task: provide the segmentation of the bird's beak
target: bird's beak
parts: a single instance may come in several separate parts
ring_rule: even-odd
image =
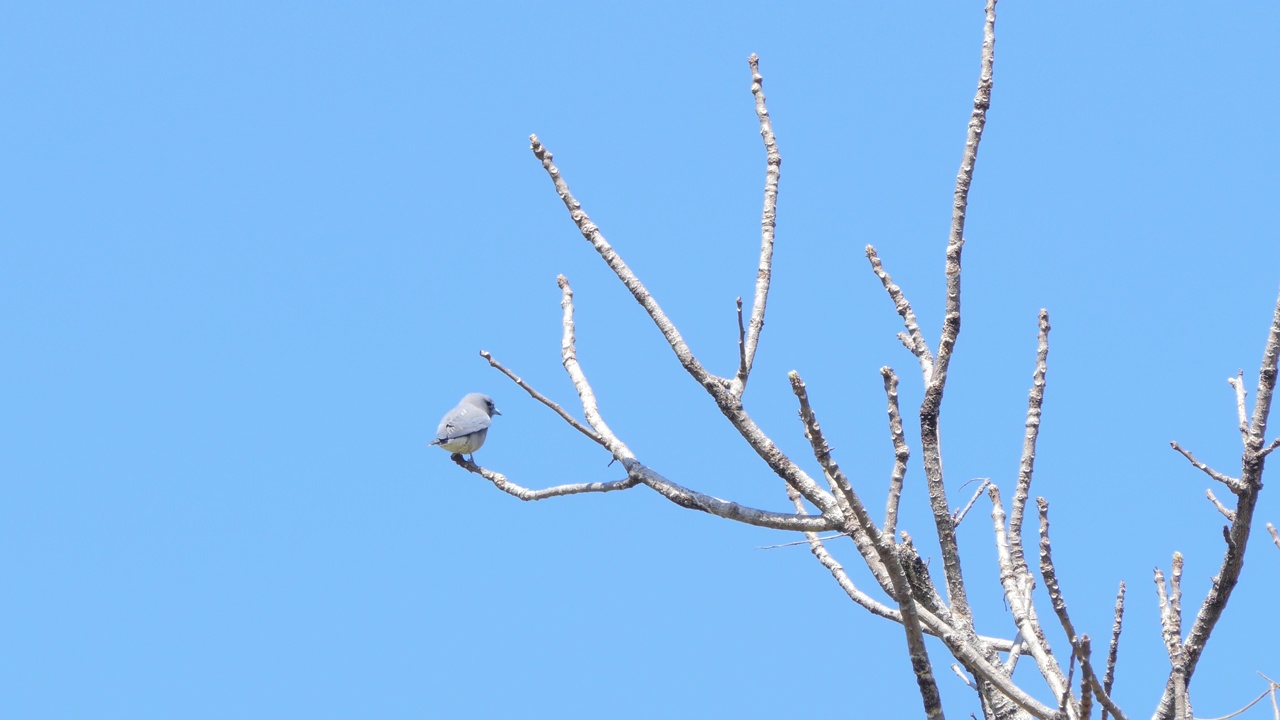
[[[502,413],[495,407],[493,411],[494,415],[501,415]]]

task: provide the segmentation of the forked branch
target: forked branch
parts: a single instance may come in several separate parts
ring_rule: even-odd
[[[763,79],[759,71],[759,57],[753,53],[748,60],[752,73],[752,92],[766,154],[766,175],[761,223],[761,247],[752,310],[742,346],[739,369],[730,386],[730,393],[739,398],[743,395],[752,368],[765,318],[766,307],[770,285],[781,160],[768,111],[762,85]],[[739,304],[739,321],[741,325],[741,308]]]
[[[1264,349],[1252,415],[1244,438],[1239,483],[1242,488],[1237,494],[1233,520],[1224,530],[1226,547],[1219,570],[1199,609],[1183,644],[1185,648],[1185,675],[1180,679],[1172,672],[1154,716],[1160,719],[1175,717],[1179,680],[1189,683],[1210,636],[1239,580],[1252,527],[1252,521],[1261,488],[1265,461],[1264,446],[1271,403],[1277,380],[1277,368],[1280,355],[1280,298],[1278,296]],[[1242,394],[1237,390],[1237,399]]]

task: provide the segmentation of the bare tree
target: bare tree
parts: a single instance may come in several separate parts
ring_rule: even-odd
[[[952,508],[943,467],[939,423],[948,370],[961,328],[961,262],[968,197],[991,97],[995,42],[996,0],[987,0],[978,84],[954,192],[950,233],[945,249],[946,312],[938,341],[930,346],[902,289],[895,284],[874,247],[866,246],[866,258],[904,324],[898,338],[919,364],[924,396],[918,411],[922,462],[936,539],[942,551],[941,580],[935,581],[908,533],[898,527],[899,500],[910,457],[898,396],[899,377],[890,366],[881,369],[894,462],[883,517],[874,516],[832,454],[804,382],[795,371],[789,375],[805,433],[823,478],[815,479],[785,454],[755,421],[742,402],[759,346],[769,296],[781,160],[767,107],[756,55],[749,57],[754,101],[767,161],[755,293],[747,316],[738,298],[738,364],[732,375],[715,375],[697,360],[678,329],[572,194],[549,150],[533,135],[531,146],[580,232],[648,314],[687,373],[706,391],[723,415],[774,474],[781,478],[793,511],[763,510],[708,495],[677,483],[639,460],[605,421],[576,352],[573,292],[567,278],[560,275],[563,365],[577,391],[585,423],[525,382],[486,351],[482,357],[584,436],[607,450],[626,472],[626,479],[562,485],[536,490],[515,485],[504,475],[454,454],[454,463],[491,481],[499,489],[525,501],[646,486],[677,505],[749,525],[802,533],[812,552],[853,602],[875,615],[900,623],[926,716],[945,717],[926,634],[937,638],[954,659],[956,671],[976,693],[987,718],[1090,718],[1096,706],[1102,717],[1129,718],[1111,698],[1126,598],[1126,585],[1120,582],[1106,657],[1095,662],[1091,637],[1074,627],[1053,560],[1047,499],[1035,498],[1038,520],[1038,574],[1048,598],[1034,597],[1037,576],[1030,566],[1024,536],[1047,375],[1050,323],[1047,310],[1039,313],[1036,361],[1027,405],[1023,449],[1007,515],[1000,488],[987,480],[961,509]],[[1208,467],[1175,442],[1171,447],[1234,496],[1234,508],[1207,494],[1227,522],[1222,564],[1187,631],[1183,631],[1182,555],[1174,552],[1167,579],[1162,568],[1154,572],[1163,633],[1170,665],[1166,687],[1152,717],[1188,720],[1193,716],[1188,688],[1209,639],[1239,581],[1248,544],[1266,456],[1280,446],[1280,439],[1266,445],[1265,434],[1280,353],[1280,298],[1266,341],[1251,413],[1242,372],[1231,379],[1243,449],[1240,472],[1235,477]],[[1012,638],[978,635],[956,536],[957,527],[984,493],[990,503],[993,535]],[[872,593],[858,587],[825,546],[829,540],[848,537],[880,588]],[[1054,652],[1047,640],[1042,612],[1044,599],[1071,644]],[[1044,686],[1030,690],[1013,679],[1014,669],[1027,656]],[[1046,689],[1056,702],[1048,704],[1036,698]]]

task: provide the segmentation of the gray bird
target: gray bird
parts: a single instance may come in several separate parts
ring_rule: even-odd
[[[471,455],[474,462],[473,453],[482,447],[486,439],[492,416],[501,414],[490,397],[480,393],[470,393],[463,397],[457,406],[444,415],[438,427],[436,438],[428,444],[437,445],[446,451]]]

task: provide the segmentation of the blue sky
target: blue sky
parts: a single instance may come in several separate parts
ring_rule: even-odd
[[[878,367],[897,367],[913,453],[901,522],[933,558],[913,411],[921,392],[914,361],[897,343],[898,319],[861,253],[871,242],[914,303],[931,344],[941,327],[943,243],[979,58],[981,4],[773,4],[51,3],[12,5],[0,31],[0,184],[0,304],[5,332],[0,522],[0,714],[9,717],[758,717],[851,702],[868,717],[916,717],[919,703],[898,628],[855,609],[804,548],[754,549],[794,538],[684,511],[646,490],[520,504],[426,445],[441,414],[470,390],[492,393],[502,411],[478,460],[527,487],[622,477],[609,459],[479,359],[484,348],[555,399],[576,400],[559,363],[559,272],[575,284],[580,357],[611,425],[644,462],[691,488],[765,508],[786,509],[783,490],[682,371],[645,315],[579,236],[527,146],[530,132],[545,141],[578,197],[714,372],[730,375],[736,361],[733,297],[752,292],[764,166],[745,58],[758,52],[783,161],[773,297],[746,406],[791,456],[807,457],[785,372],[801,372],[840,461],[871,505],[881,507],[892,461]],[[957,505],[976,476],[1013,487],[1041,306],[1052,316],[1049,380],[1034,493],[1050,498],[1060,576],[1077,625],[1105,639],[1117,582],[1130,586],[1116,697],[1133,717],[1151,713],[1166,671],[1150,571],[1184,552],[1189,614],[1221,560],[1221,519],[1203,497],[1207,480],[1167,447],[1175,439],[1224,472],[1239,471],[1230,376],[1241,367],[1252,390],[1280,276],[1274,212],[1280,162],[1280,10],[1270,4],[1006,3],[999,14],[994,98],[973,188],[965,253],[964,321],[943,415],[946,466]],[[1264,689],[1256,670],[1278,678],[1280,552],[1256,535],[1242,583],[1195,676],[1197,714],[1225,715]],[[982,632],[1012,635],[998,590],[988,510],[981,503],[959,532]],[[934,646],[943,697],[957,716],[978,709]],[[1280,523],[1280,503],[1264,491],[1257,517]]]

